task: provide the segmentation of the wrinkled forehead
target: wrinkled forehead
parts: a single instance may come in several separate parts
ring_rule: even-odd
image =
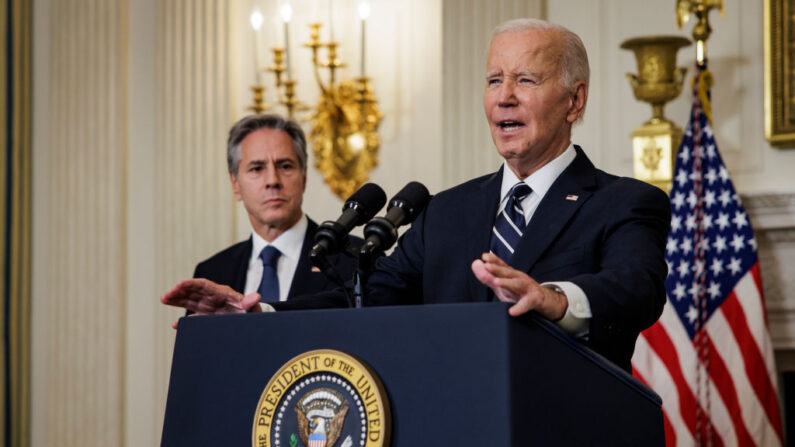
[[[499,34],[492,39],[486,63],[487,71],[504,67],[496,67],[497,64],[512,63],[518,65],[530,63],[538,65],[537,69],[545,68],[555,71],[559,67],[562,54],[562,35],[557,31],[552,29],[542,30],[533,29],[518,31],[510,31]]]
[[[298,161],[293,145],[293,141],[287,132],[278,129],[266,128],[260,128],[248,134],[240,143],[242,159],[294,159]]]

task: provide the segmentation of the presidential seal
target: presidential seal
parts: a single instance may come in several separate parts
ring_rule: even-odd
[[[336,350],[314,350],[302,354],[285,363],[270,379],[260,398],[254,420],[252,434],[252,446],[259,447],[380,447],[389,446],[390,416],[387,397],[379,378],[364,364],[352,356]]]

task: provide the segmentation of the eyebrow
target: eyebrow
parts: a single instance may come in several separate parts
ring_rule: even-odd
[[[266,165],[268,161],[260,159],[255,159],[257,160],[252,160],[248,162],[248,165],[251,166],[253,165],[256,166]],[[298,162],[295,160],[291,158],[282,158],[274,161],[275,164],[281,164],[279,163],[289,162],[297,164]]]
[[[511,77],[528,76],[541,78],[542,76],[540,72],[524,71],[516,73],[509,73],[508,76]],[[492,73],[487,73],[485,78],[488,79],[496,77],[505,76],[502,72],[490,72]]]

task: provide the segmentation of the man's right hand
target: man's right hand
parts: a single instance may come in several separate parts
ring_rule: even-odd
[[[222,314],[233,313],[260,312],[263,311],[259,304],[260,294],[255,292],[244,296],[230,287],[218,284],[206,279],[196,278],[181,281],[171,290],[161,297],[161,302],[167,305],[181,307],[194,312],[194,315]],[[176,321],[172,327],[176,328]]]

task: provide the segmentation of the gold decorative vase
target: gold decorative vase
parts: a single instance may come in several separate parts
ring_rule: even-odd
[[[647,36],[625,40],[620,48],[634,51],[637,63],[638,75],[627,74],[636,99],[652,105],[652,118],[632,132],[634,168],[635,177],[669,191],[672,185],[674,152],[681,141],[682,131],[676,124],[666,118],[663,113],[664,105],[680,95],[687,68],[676,66],[676,54],[679,49],[691,44],[689,39],[678,36]]]

